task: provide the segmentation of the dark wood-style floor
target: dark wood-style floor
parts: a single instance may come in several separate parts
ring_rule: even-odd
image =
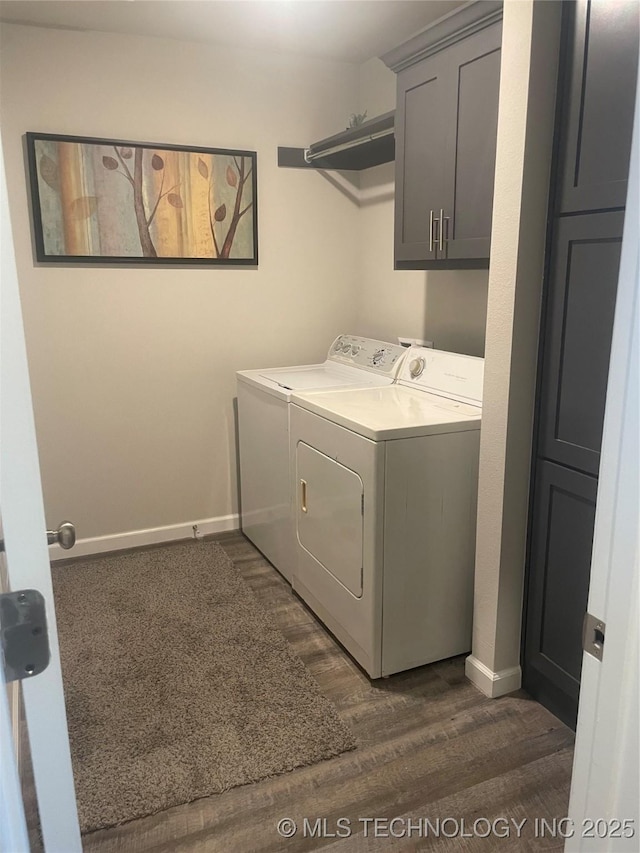
[[[489,701],[464,678],[464,658],[452,659],[372,683],[290,589],[277,572],[239,532],[217,537],[263,604],[358,738],[359,749],[328,761],[217,795],[84,837],[85,853],[154,851],[158,853],[236,853],[325,850],[347,852],[376,850],[519,851],[563,849],[563,839],[536,838],[534,820],[560,818],[567,813],[574,733],[524,693]],[[506,821],[527,819],[519,839],[512,823],[508,837],[487,836],[487,822],[473,823],[482,818],[495,821],[496,833],[503,833]],[[314,825],[317,818],[326,818],[325,837],[302,837],[305,817]],[[292,818],[300,828],[293,839],[281,838],[276,827],[281,818]],[[440,837],[423,837],[425,817],[436,829],[440,818]],[[365,822],[363,818],[403,818],[394,824]],[[350,825],[339,817],[350,821],[351,837],[335,837]]]

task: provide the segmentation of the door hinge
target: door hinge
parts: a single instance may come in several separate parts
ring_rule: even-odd
[[[5,678],[7,682],[33,677],[44,671],[49,664],[50,653],[44,596],[36,590],[29,589],[0,594],[0,635]]]
[[[587,612],[584,617],[583,626],[582,646],[583,650],[597,659],[602,662],[605,637],[606,626],[603,620],[598,619]]]

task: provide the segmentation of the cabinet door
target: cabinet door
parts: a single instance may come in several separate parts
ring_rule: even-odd
[[[395,261],[414,261],[435,260],[436,254],[433,233],[430,229],[432,216],[444,197],[447,178],[444,172],[445,152],[445,123],[442,117],[446,107],[443,89],[443,54],[438,54],[410,66],[399,74],[396,116],[396,188],[395,211]]]
[[[561,138],[560,164],[562,187],[559,202],[559,213],[624,207],[626,198],[637,73],[639,16],[637,0],[577,0],[576,4],[567,5],[566,49],[569,58],[565,84],[569,107]]]
[[[538,465],[532,521],[530,567],[531,574],[528,593],[523,666],[524,683],[527,690],[567,724],[575,729],[582,660],[582,626],[587,607],[597,484],[596,478],[542,460]]]
[[[548,284],[547,327],[541,388],[541,429],[539,451],[542,456],[594,475],[598,473],[604,413],[624,214],[620,211],[559,218],[553,240],[552,260]]]
[[[438,257],[449,260],[489,258],[495,169],[501,53],[502,22],[498,22],[465,39],[447,50],[446,87],[449,109],[446,121],[446,158],[443,173],[446,177],[444,201],[440,203],[445,217],[442,247]]]

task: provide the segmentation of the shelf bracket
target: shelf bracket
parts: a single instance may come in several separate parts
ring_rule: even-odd
[[[394,121],[395,114],[393,111],[315,143],[306,148],[296,148],[278,147],[278,163],[279,167],[347,170],[359,171],[393,161],[395,157]]]

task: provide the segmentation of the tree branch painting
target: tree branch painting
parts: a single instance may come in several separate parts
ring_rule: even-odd
[[[232,264],[257,265],[256,152],[197,148],[28,133],[27,144],[34,216],[36,252],[38,260],[55,261]]]
[[[252,170],[251,166],[247,167],[245,157],[241,156],[239,161],[234,155],[233,159],[237,172],[231,165],[227,166],[225,174],[226,183],[235,191],[235,196],[232,216],[220,250],[218,240],[216,236],[216,224],[225,222],[227,215],[227,206],[224,202],[217,207],[211,216],[212,207],[211,200],[214,193],[213,177],[203,160],[199,160],[198,169],[201,176],[209,181],[209,218],[212,240],[217,257],[228,259],[232,248],[238,225],[242,217],[255,204],[252,199],[241,211],[240,208],[245,184]]]

